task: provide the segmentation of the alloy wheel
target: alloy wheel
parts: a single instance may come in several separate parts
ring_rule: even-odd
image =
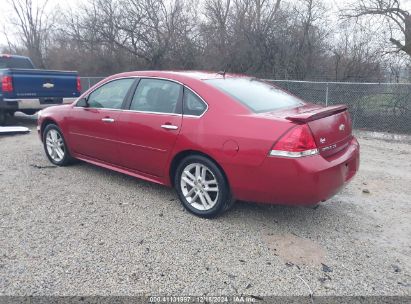
[[[191,163],[185,167],[181,175],[180,184],[182,193],[189,204],[194,208],[198,210],[204,211],[212,209],[217,203],[219,196],[219,187],[217,179],[213,172],[205,165],[200,163]]]
[[[61,162],[64,158],[66,151],[64,143],[64,141],[61,135],[58,131],[54,129],[51,129],[47,132],[46,137],[46,144],[47,152],[52,160],[56,162]]]

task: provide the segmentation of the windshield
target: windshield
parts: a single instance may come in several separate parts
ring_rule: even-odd
[[[213,86],[229,95],[252,110],[252,111],[257,113],[274,111],[279,109],[296,107],[304,104],[303,101],[292,95],[278,88],[267,83],[254,78],[225,78],[223,79],[211,79],[205,81]]]
[[[25,69],[32,69],[34,68],[31,62],[31,61],[26,58],[10,57],[0,57],[0,69],[10,68]]]

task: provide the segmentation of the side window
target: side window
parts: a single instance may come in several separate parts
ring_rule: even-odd
[[[102,108],[117,109],[121,109],[124,99],[126,96],[128,91],[135,80],[131,78],[115,80],[103,85],[94,91],[89,95],[88,100],[89,107],[94,108]]]
[[[199,97],[190,90],[185,88],[184,93],[184,99],[183,114],[188,115],[201,116],[204,112],[206,110],[207,106]]]
[[[182,92],[182,86],[171,81],[156,79],[142,79],[139,83],[131,104],[130,110],[150,112],[169,113],[179,113],[177,108]]]

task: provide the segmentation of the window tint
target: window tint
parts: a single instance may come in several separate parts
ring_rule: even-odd
[[[112,81],[100,87],[94,91],[89,95],[88,100],[89,107],[94,108],[102,108],[117,109],[121,109],[125,96],[126,98],[127,93],[135,79],[128,78],[130,79],[121,79]]]
[[[168,113],[177,113],[177,105],[182,93],[182,86],[171,81],[156,79],[142,79],[139,84],[136,91],[131,104],[130,110],[151,112]]]
[[[246,78],[227,78],[225,79],[215,79],[207,80],[207,82],[245,105],[253,111],[258,113],[261,112],[267,112],[285,108],[295,107],[304,104],[301,100],[294,96],[269,84],[256,79]]]
[[[199,116],[203,114],[207,107],[205,103],[195,94],[190,90],[185,88],[184,93],[184,104],[183,113],[186,115],[192,115]]]
[[[1,54],[0,57],[0,69],[8,68],[27,69],[32,69],[34,68],[30,60],[26,58],[14,57],[1,57]]]

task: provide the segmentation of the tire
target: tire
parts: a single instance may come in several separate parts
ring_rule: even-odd
[[[233,197],[231,196],[229,200],[225,206],[224,209],[224,211],[227,211],[232,209],[237,200]]]
[[[0,126],[4,126],[6,122],[6,113],[5,111],[0,109]]]
[[[65,140],[61,131],[57,125],[53,124],[48,124],[45,128],[42,136],[43,140],[43,144],[45,152],[50,162],[58,166],[65,166],[71,164],[72,158],[70,154]]]
[[[221,169],[211,160],[201,155],[190,155],[183,159],[179,164],[175,173],[174,182],[175,187],[180,200],[186,210],[200,217],[207,218],[213,218],[219,215],[229,208],[232,204],[233,200],[231,196],[228,183]]]
[[[27,115],[33,115],[39,111],[37,110],[21,110],[21,112]]]

